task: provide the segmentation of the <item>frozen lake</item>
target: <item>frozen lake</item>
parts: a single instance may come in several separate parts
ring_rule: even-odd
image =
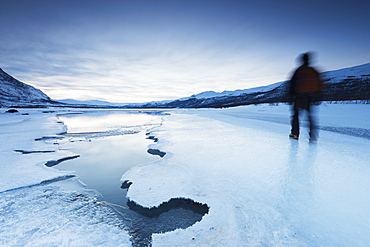
[[[22,109],[19,115],[0,113],[0,153],[1,157],[0,176],[0,246],[133,246],[280,246],[368,246],[370,233],[369,152],[369,105],[351,105],[323,104],[317,114],[320,121],[320,138],[318,144],[309,144],[307,130],[303,129],[299,140],[289,140],[289,105],[274,106],[264,105],[239,107],[226,109],[194,109],[172,110],[170,115],[162,116],[155,113],[104,110],[48,109]],[[163,158],[146,154],[149,147],[167,153]],[[124,204],[125,191],[119,188],[124,181],[132,183],[127,192],[128,204]],[[151,161],[130,166],[129,161],[147,156]],[[103,197],[82,187],[73,174],[87,184],[87,188],[99,191]],[[125,151],[131,152],[130,146],[139,151],[137,155],[123,155]],[[117,174],[102,174],[111,167]],[[61,121],[69,122],[68,132]],[[69,157],[75,157],[78,153],[80,158],[64,161]],[[54,167],[45,166],[51,161]],[[152,140],[146,139],[149,132]],[[86,155],[87,160],[79,165]],[[100,187],[99,182],[107,183]]]

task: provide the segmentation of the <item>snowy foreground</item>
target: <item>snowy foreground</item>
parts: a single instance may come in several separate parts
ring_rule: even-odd
[[[122,176],[122,181],[128,180],[133,183],[128,190],[128,197],[144,207],[152,207],[174,198],[188,198],[210,206],[209,213],[191,227],[153,236],[153,246],[367,246],[370,241],[370,152],[370,105],[320,105],[318,114],[321,130],[318,144],[309,144],[307,131],[303,129],[299,141],[289,139],[289,107],[285,105],[276,106],[260,105],[224,109],[172,110],[161,126],[149,131],[160,140],[149,147],[168,153],[163,159],[134,167]],[[62,171],[43,165],[48,161],[75,155],[48,141],[34,141],[43,137],[58,137],[57,134],[65,131],[65,126],[59,122],[55,112],[44,113],[39,109],[26,109],[28,115],[0,113],[0,246],[131,246],[130,237],[122,228],[120,220],[110,207],[99,201],[95,193],[86,191],[69,172]],[[36,153],[24,154],[13,150],[40,151]]]
[[[133,181],[127,196],[140,204],[148,207],[155,206],[171,198],[184,197],[206,204],[210,207],[209,214],[205,215],[202,220],[186,230],[181,229],[165,234],[154,234],[153,239],[153,246],[368,246],[370,239],[370,156],[369,152],[370,140],[321,130],[319,143],[315,145],[307,143],[308,136],[303,130],[300,141],[287,139],[290,130],[289,121],[289,107],[284,105],[273,107],[264,105],[241,107],[218,110],[194,110],[174,112],[166,120],[160,128],[151,133],[160,139],[153,147],[168,153],[162,161],[135,167],[125,174],[122,179]],[[329,105],[320,107],[320,117],[322,125],[336,127],[331,129],[370,129],[370,105]]]

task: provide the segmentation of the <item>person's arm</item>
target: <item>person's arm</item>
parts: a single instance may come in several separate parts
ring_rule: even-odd
[[[298,75],[297,70],[296,70],[291,79],[289,82],[289,87],[288,98],[289,102],[293,102],[295,100],[296,94],[296,84]]]
[[[317,90],[314,94],[313,96],[313,100],[314,104],[319,105],[321,103],[322,97],[322,92],[324,88],[323,80],[320,73],[316,70],[313,70],[316,72],[317,80]]]

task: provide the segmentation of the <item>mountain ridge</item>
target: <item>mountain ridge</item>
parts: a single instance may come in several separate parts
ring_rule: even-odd
[[[17,80],[5,72],[0,67],[0,106],[29,107],[57,106],[62,107],[86,107],[119,108],[214,108],[229,107],[252,104],[271,103],[287,102],[288,81],[283,81],[264,86],[246,89],[241,89],[233,91],[225,91],[221,92],[207,91],[174,100],[168,100],[139,103],[115,103],[97,100],[81,101],[69,99],[57,101],[51,99],[44,93],[40,90]],[[324,72],[322,76],[325,81],[325,88],[322,94],[321,101],[335,101],[358,100],[370,102],[370,62],[366,64]]]
[[[151,102],[147,104],[142,105],[143,108],[213,108],[230,107],[242,105],[268,103],[288,102],[288,81],[282,81],[265,86],[243,90],[229,91],[225,91],[221,93],[215,93],[214,95],[219,94],[216,96],[203,98],[202,93],[185,98],[178,99],[164,104],[159,104],[155,102]],[[355,100],[370,101],[370,62],[362,65],[330,71],[322,73],[323,80],[325,81],[325,88],[321,95],[321,101],[338,101]]]
[[[2,69],[0,67],[0,106],[23,106],[28,105],[34,107],[39,105],[50,104],[54,103],[49,97],[39,89],[27,84],[20,81],[8,74]]]

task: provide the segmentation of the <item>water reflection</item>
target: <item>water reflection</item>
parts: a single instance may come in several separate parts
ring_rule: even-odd
[[[104,201],[120,205],[126,204],[125,192],[120,188],[121,184],[120,180],[122,175],[133,166],[157,160],[159,158],[147,153],[147,146],[154,141],[146,139],[145,134],[145,130],[160,125],[162,116],[157,114],[152,114],[110,111],[90,111],[79,115],[71,114],[59,116],[60,120],[64,122],[68,129],[66,135],[67,139],[62,143],[62,147],[80,155],[78,159],[63,162],[58,165],[58,169],[65,170],[73,170],[80,178],[82,182],[86,184],[88,188],[94,189],[101,193]],[[124,129],[126,133],[119,132],[120,129]]]
[[[291,223],[297,238],[308,239],[312,239],[312,236],[307,236],[308,233],[312,234],[313,230],[312,220],[315,215],[315,205],[317,205],[315,187],[315,166],[317,150],[317,145],[313,144],[308,144],[300,145],[298,141],[294,140],[290,140],[289,161],[288,160],[286,179],[284,185],[283,206],[283,210],[290,213],[287,214],[287,218]]]
[[[80,158],[64,162],[58,165],[58,169],[67,170],[73,170],[88,187],[96,190],[102,194],[104,201],[120,205],[124,205],[126,202],[124,191],[120,188],[122,182],[120,180],[123,174],[133,166],[153,161],[159,158],[147,153],[147,147],[152,141],[145,139],[145,134],[141,132],[137,134],[127,135],[112,136],[94,139],[90,142],[81,141],[79,142],[67,142],[62,146],[76,153],[80,154]]]
[[[96,133],[112,133],[111,135],[127,134],[125,132],[121,133],[119,132],[125,130],[129,133],[136,133],[160,124],[165,113],[161,112],[152,112],[108,111],[87,111],[89,112],[84,112],[78,115],[74,114],[67,114],[59,115],[59,119],[67,125],[69,135],[87,134]]]

